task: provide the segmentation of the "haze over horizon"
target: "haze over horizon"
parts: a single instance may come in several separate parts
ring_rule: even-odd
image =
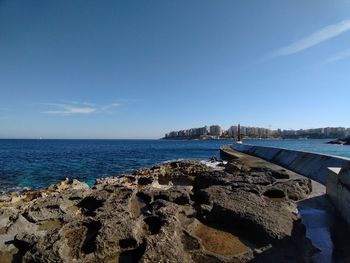
[[[233,1],[225,0],[218,2],[203,0],[178,1],[160,0],[130,2],[126,1],[34,1],[2,0],[0,7],[0,138],[158,138],[170,131],[215,124],[219,124],[226,128],[235,124],[286,129],[313,128],[332,126],[350,127],[350,120],[347,116],[350,78],[350,1],[338,0],[282,1],[278,0],[256,1]]]

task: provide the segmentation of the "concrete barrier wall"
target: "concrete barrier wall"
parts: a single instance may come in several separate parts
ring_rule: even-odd
[[[339,168],[330,168],[329,173],[327,179],[326,188],[327,194],[339,212],[349,225],[350,223],[350,186],[349,182],[350,176],[350,171],[349,167],[345,167],[341,169]]]
[[[260,146],[256,146],[245,144],[235,144],[231,146],[234,150],[256,156],[289,169],[314,180],[326,186],[327,175],[329,174],[328,169],[330,167],[347,167],[350,163],[350,159],[326,155],[293,150],[279,148]]]
[[[245,144],[235,144],[231,146],[234,150],[262,158],[266,160],[284,167],[314,180],[326,186],[327,194],[339,212],[341,214],[348,224],[350,224],[350,159],[321,154],[298,151],[279,148],[261,146],[257,146]]]
[[[314,153],[270,147],[248,145],[246,144],[235,144],[231,147],[237,151],[256,156],[284,167],[314,180],[326,186],[327,194],[339,212],[347,222],[350,225],[350,159]]]

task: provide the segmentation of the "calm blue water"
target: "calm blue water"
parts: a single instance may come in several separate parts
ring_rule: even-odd
[[[225,141],[175,141],[153,140],[0,140],[0,192],[5,189],[14,190],[13,187],[41,188],[68,178],[73,178],[93,184],[96,178],[116,175],[131,171],[135,169],[161,163],[168,160],[181,159],[209,159],[211,156],[219,154],[219,147],[229,142]]]
[[[0,140],[0,191],[9,190],[14,190],[18,187],[41,188],[68,178],[75,178],[93,185],[96,178],[122,174],[143,167],[161,163],[168,160],[181,159],[208,159],[214,155],[218,155],[220,146],[232,142],[228,141],[175,141],[153,140]],[[350,146],[326,145],[324,140],[281,140],[276,141],[254,140],[247,143],[280,147],[317,152],[341,156],[350,157]]]
[[[325,144],[333,139],[302,139],[300,140],[246,140],[245,143],[257,145],[277,147],[290,149],[302,151],[313,152],[324,154],[332,155],[350,158],[350,145],[341,145]]]

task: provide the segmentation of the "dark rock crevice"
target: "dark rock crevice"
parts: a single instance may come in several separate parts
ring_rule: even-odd
[[[92,221],[90,222],[82,224],[86,227],[87,227],[87,231],[85,239],[81,249],[83,253],[88,254],[95,252],[96,250],[97,245],[96,244],[96,238],[100,229],[101,229],[101,222],[97,221]]]
[[[278,198],[284,198],[286,197],[285,193],[281,190],[277,189],[268,189],[270,190],[265,191],[263,195],[265,196],[273,199]]]
[[[137,248],[130,250],[125,251],[120,254],[119,259],[119,263],[138,263],[142,257],[146,249],[146,242],[142,242]]]
[[[132,248],[136,246],[137,244],[137,243],[136,239],[135,239],[131,237],[125,239],[121,239],[119,242],[120,247],[124,249],[127,248]]]
[[[159,233],[161,228],[163,224],[162,219],[160,217],[156,216],[152,216],[145,218],[144,221],[147,225],[151,235],[154,235]]]
[[[98,199],[94,197],[88,196],[89,197],[85,197],[82,201],[77,204],[78,207],[83,208],[84,212],[85,215],[90,216],[94,215],[95,211],[99,208],[103,206],[104,201]]]

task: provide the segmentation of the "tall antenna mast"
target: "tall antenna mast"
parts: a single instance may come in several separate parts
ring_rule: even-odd
[[[241,135],[241,131],[240,124],[238,124],[238,128],[237,131],[238,129],[237,134],[238,132],[237,137],[237,141],[240,142],[242,141]]]

